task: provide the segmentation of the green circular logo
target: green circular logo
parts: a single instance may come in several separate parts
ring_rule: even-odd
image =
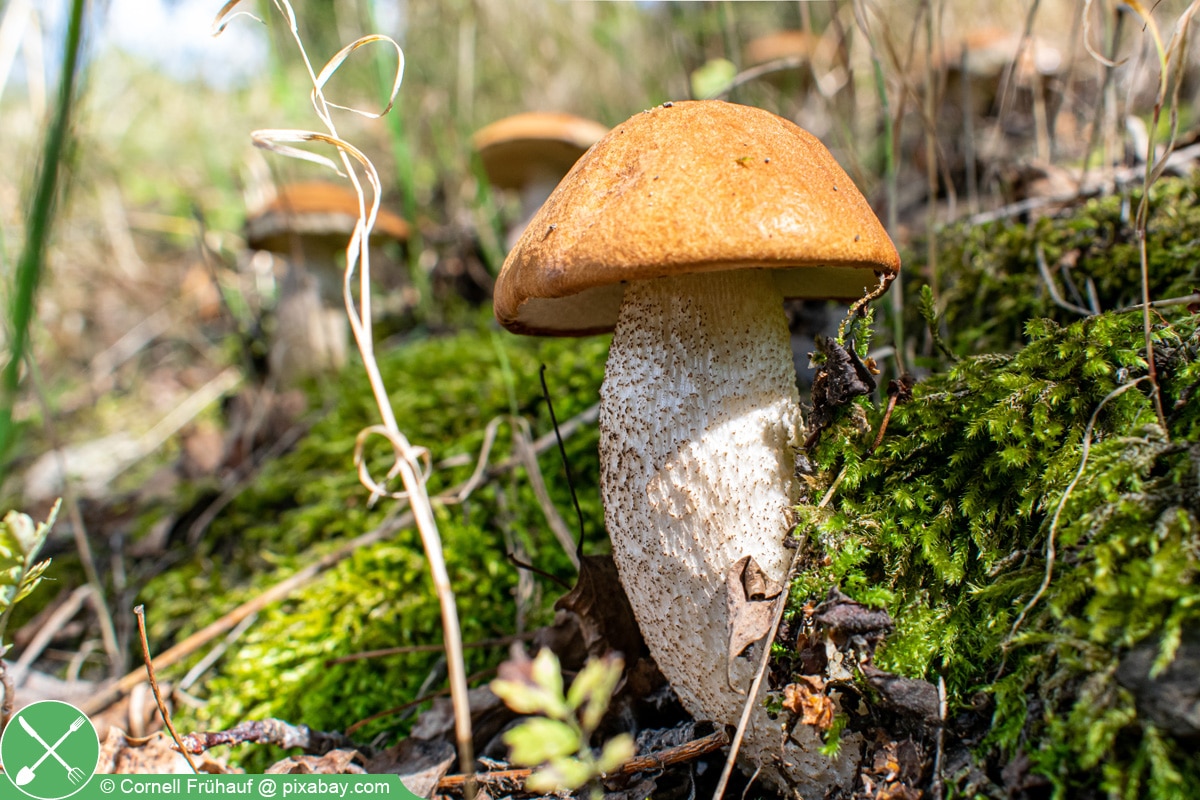
[[[6,775],[23,793],[38,800],[59,800],[73,795],[85,786],[97,769],[100,748],[96,730],[88,718],[76,707],[61,701],[40,701],[23,708],[12,717],[0,738],[0,758]]]

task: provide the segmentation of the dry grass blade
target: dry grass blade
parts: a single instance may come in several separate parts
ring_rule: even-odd
[[[1143,19],[1153,38],[1158,56],[1160,72],[1159,87],[1153,111],[1152,123],[1148,128],[1145,178],[1136,216],[1136,229],[1138,241],[1142,287],[1144,340],[1146,349],[1149,375],[1152,384],[1155,409],[1161,428],[1168,430],[1155,361],[1150,312],[1152,300],[1149,287],[1149,259],[1146,242],[1146,231],[1148,222],[1150,189],[1165,167],[1177,136],[1179,90],[1182,80],[1188,28],[1197,8],[1197,2],[1190,3],[1179,19],[1169,47],[1164,47],[1157,26],[1149,12],[1136,0],[1129,0],[1129,6]],[[1155,140],[1163,107],[1170,92],[1172,54],[1176,65],[1175,88],[1169,109],[1170,127],[1168,141],[1159,156]]]
[[[1085,0],[1081,11],[1083,23],[1083,35],[1082,39],[1085,49],[1094,60],[1109,68],[1115,68],[1125,63],[1129,59],[1111,59],[1105,56],[1091,44],[1091,9],[1095,0]]]
[[[328,157],[299,148],[287,146],[284,142],[320,142],[340,148],[344,147],[364,160],[366,156],[347,143],[330,135],[317,132],[289,129],[262,129],[250,132],[250,136],[255,146],[287,157],[305,161],[329,168],[341,176],[346,177],[338,163]]]
[[[229,0],[219,11],[211,27],[211,35],[215,37],[221,34],[235,18],[244,16],[254,20],[260,23],[264,23],[262,19],[249,11],[234,11],[235,7],[241,4],[241,0]]]
[[[184,747],[163,699],[154,669],[153,660],[150,655],[145,625],[144,606],[138,605],[134,610],[137,621],[146,672],[160,713],[166,726],[179,750],[183,755],[194,774],[199,774],[200,771],[190,753]]]
[[[389,37],[376,34],[363,37],[344,47],[327,62],[315,79],[315,84],[311,96],[315,107],[321,113],[319,102],[321,91],[329,80],[341,65],[353,52],[366,45],[376,43],[384,43],[393,47],[397,55],[397,65],[387,105],[380,111],[374,112],[337,104],[324,99],[325,105],[343,110],[372,119],[380,118],[388,113],[392,108],[402,82],[405,65],[403,51],[397,43]]]
[[[329,133],[281,130],[257,132],[254,143],[280,153],[329,166],[349,178],[359,199],[359,220],[347,247],[347,266],[344,274],[343,295],[350,323],[383,423],[359,434],[354,463],[374,500],[384,488],[368,476],[362,457],[362,444],[370,435],[382,435],[391,443],[396,459],[387,477],[399,476],[424,547],[441,612],[460,766],[464,773],[472,774],[474,765],[468,688],[456,602],[446,567],[442,545],[425,484],[428,468],[428,450],[413,448],[398,426],[375,358],[371,327],[369,248],[364,247],[378,213],[382,188],[377,171],[370,159],[339,136],[329,108],[346,108],[327,102],[322,88],[350,54],[366,44],[385,41],[397,49],[398,64],[385,114],[399,89],[403,73],[403,53],[398,44],[385,36],[362,37],[336,54],[319,74],[315,73],[299,33],[295,13],[287,0],[274,0],[275,7],[284,15],[312,83],[311,98],[316,112]],[[342,169],[325,157],[288,145],[299,142],[317,142],[335,146]],[[368,207],[355,160],[372,190],[372,200]],[[226,4],[213,26],[219,28],[237,3]],[[360,275],[360,292],[357,307],[353,289],[353,277],[357,268]],[[467,797],[474,797],[474,783],[468,782]],[[427,469],[420,468],[423,459]]]

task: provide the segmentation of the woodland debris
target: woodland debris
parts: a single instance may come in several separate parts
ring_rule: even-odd
[[[834,586],[824,601],[813,610],[813,620],[833,631],[849,636],[860,635],[870,638],[880,638],[894,628],[892,620],[887,611],[871,609],[851,599]]]
[[[277,762],[266,769],[265,774],[292,774],[297,775],[320,774],[367,774],[364,757],[355,749],[346,748],[332,750],[322,755],[302,755],[290,757]]]
[[[410,737],[380,753],[367,763],[367,773],[372,774],[398,774],[407,789],[420,797],[430,797],[456,760],[455,747],[448,741],[432,741]]]
[[[295,725],[276,719],[268,719],[246,722],[224,731],[193,733],[182,736],[181,743],[188,752],[195,754],[203,753],[215,746],[249,743],[270,744],[285,748],[299,747],[309,753],[322,754],[351,744],[342,734],[315,731],[303,724]]]
[[[171,737],[161,732],[143,739],[132,739],[117,728],[111,728],[101,745],[97,772],[112,774],[193,774],[187,759],[176,749]],[[211,774],[228,774],[240,771],[228,767],[224,760],[206,755],[196,763],[201,772]]]

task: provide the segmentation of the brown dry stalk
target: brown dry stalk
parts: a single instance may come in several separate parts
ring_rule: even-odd
[[[159,711],[178,749],[187,761],[194,774],[199,774],[200,771],[190,754],[185,749],[180,737],[175,728],[172,720],[161,694],[157,680],[146,634],[144,611],[144,605],[139,605],[134,608],[140,637],[145,667]]]

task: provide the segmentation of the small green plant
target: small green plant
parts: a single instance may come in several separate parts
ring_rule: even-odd
[[[539,767],[526,781],[526,789],[535,792],[573,791],[592,783],[592,797],[599,797],[601,793],[594,780],[616,768],[635,755],[635,743],[629,734],[621,734],[607,741],[597,755],[588,744],[604,715],[623,670],[623,661],[615,656],[589,660],[565,693],[560,663],[552,651],[543,648],[533,660],[507,667],[490,685],[493,692],[518,713],[534,715],[506,733],[503,738],[509,746],[512,761],[520,766]]]
[[[56,503],[50,512],[46,521],[37,524],[26,514],[13,510],[8,512],[0,523],[0,657],[6,652],[4,637],[8,621],[16,604],[29,595],[41,580],[51,560],[35,561],[36,557],[45,541],[58,513],[60,503]]]

